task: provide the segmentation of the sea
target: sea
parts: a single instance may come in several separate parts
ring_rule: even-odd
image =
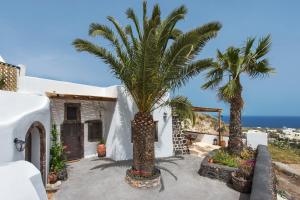
[[[284,127],[291,128],[300,128],[300,116],[243,116],[242,119],[242,126],[245,127],[252,127],[271,128],[286,128]],[[222,118],[224,122],[228,124],[229,122],[229,116],[223,116]]]

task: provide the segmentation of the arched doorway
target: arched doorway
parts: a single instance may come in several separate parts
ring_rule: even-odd
[[[40,170],[43,181],[45,183],[46,179],[45,175],[46,175],[45,171],[46,161],[46,145],[45,134],[46,134],[44,126],[39,122],[34,122],[30,127],[27,132],[25,139],[26,144],[25,151],[25,160],[30,162],[34,165]]]

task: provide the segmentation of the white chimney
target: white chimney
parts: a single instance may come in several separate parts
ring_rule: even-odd
[[[16,66],[20,67],[20,76],[25,76],[26,74],[26,66],[22,64],[19,64]]]
[[[0,55],[0,62],[6,63],[3,57]]]

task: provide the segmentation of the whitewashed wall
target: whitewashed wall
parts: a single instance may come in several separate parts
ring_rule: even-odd
[[[50,139],[49,135],[50,131],[50,116],[49,99],[44,96],[40,96],[31,94],[23,94],[14,92],[4,91],[0,91],[0,114],[0,145],[1,149],[0,154],[0,163],[2,163],[20,160],[25,160],[25,151],[21,152],[17,151],[13,142],[14,138],[18,138],[25,141],[25,137],[27,132],[32,124],[37,121],[41,123],[44,127],[46,131],[46,163],[49,163],[49,155]],[[46,174],[49,168],[46,164]]]
[[[266,132],[264,132],[256,130],[250,130],[246,133],[247,139],[247,146],[249,146],[255,149],[256,149],[259,144],[266,145],[267,147],[268,143],[268,136]]]
[[[18,92],[45,95],[45,92],[53,92],[65,94],[91,95],[94,96],[112,97],[116,97],[116,91],[114,86],[112,87],[99,87],[93,86],[74,83],[54,80],[25,76],[20,76]]]
[[[137,110],[136,106],[133,101],[131,97],[125,90],[122,86],[117,86],[117,96],[118,100],[115,106],[115,110],[112,117],[112,121],[109,132],[107,140],[107,156],[112,158],[115,160],[124,160],[132,158],[132,154],[131,131],[131,123]],[[171,109],[168,107],[165,107],[155,110],[153,114],[154,120],[158,120],[158,142],[155,143],[155,151],[156,157],[165,157],[173,155],[172,130],[172,124]],[[166,120],[163,119],[163,113],[166,112],[167,116]],[[170,98],[167,95],[166,98]]]
[[[26,161],[17,161],[15,162],[11,162],[3,164],[4,163],[0,164],[0,175],[1,179],[0,184],[0,199],[3,200],[48,200],[47,196],[42,180],[39,170],[35,168],[35,166],[30,163]]]

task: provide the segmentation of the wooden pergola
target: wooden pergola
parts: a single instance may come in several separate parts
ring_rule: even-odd
[[[77,100],[88,100],[101,101],[105,101],[116,102],[117,100],[117,98],[112,97],[94,96],[87,95],[69,94],[65,94],[53,92],[46,92],[46,94],[49,98],[54,99],[60,99]]]
[[[221,114],[223,110],[224,109],[219,108],[215,108],[201,107],[195,107],[194,105],[193,110],[195,112],[217,112],[218,114],[218,125],[219,129],[218,127],[219,137],[219,145],[221,145],[222,138],[221,129]]]

